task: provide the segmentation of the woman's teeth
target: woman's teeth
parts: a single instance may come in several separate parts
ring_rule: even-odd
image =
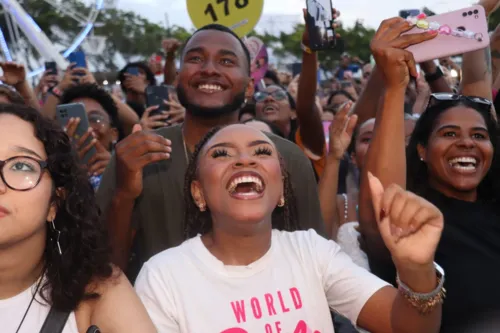
[[[455,169],[461,171],[476,171],[477,161],[475,158],[469,157],[457,157],[459,158],[455,158],[448,161],[450,166]]]
[[[263,186],[262,181],[258,177],[250,176],[242,176],[244,177],[239,177],[233,180],[230,185],[228,189],[230,193],[232,193],[236,192],[236,189],[238,185],[243,184],[248,184],[252,186],[254,186],[253,187],[257,193],[261,193],[263,190]]]

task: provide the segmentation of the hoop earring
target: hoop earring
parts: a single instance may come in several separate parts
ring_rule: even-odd
[[[278,203],[278,207],[284,207],[285,203],[285,200],[283,196],[282,196],[279,201]]]
[[[60,239],[61,231],[57,230],[55,226],[54,219],[52,219],[51,223],[51,227],[54,232],[55,232],[57,236],[56,237],[56,244],[59,255],[62,256],[62,250],[60,244]]]

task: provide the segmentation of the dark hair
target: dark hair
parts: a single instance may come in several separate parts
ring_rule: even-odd
[[[9,101],[12,104],[22,105],[26,105],[26,102],[22,96],[12,87],[4,84],[0,84],[0,94],[1,96],[5,96]]]
[[[146,78],[149,83],[149,85],[156,85],[156,79],[154,74],[147,64],[143,62],[131,62],[126,65],[118,74],[118,80],[120,81],[122,90],[127,94],[127,90],[123,83],[124,83],[125,79],[126,79],[125,74],[129,68],[137,67],[138,68],[143,70],[146,76]]]
[[[427,165],[421,161],[417,149],[418,143],[427,148],[428,141],[437,121],[442,114],[451,108],[457,106],[463,106],[474,109],[477,112],[484,118],[494,151],[494,155],[490,169],[478,187],[478,199],[485,201],[497,201],[500,194],[500,186],[498,174],[500,167],[497,163],[500,161],[498,148],[498,128],[490,113],[480,109],[472,103],[464,100],[459,103],[439,103],[428,108],[420,117],[416,123],[414,130],[407,148],[407,188],[411,191],[424,197],[430,189],[428,179]]]
[[[285,138],[285,137],[282,131],[274,124],[273,123],[263,119],[248,119],[244,121],[243,120],[242,124],[247,124],[247,123],[255,121],[256,122],[260,122],[264,123],[270,127],[272,133],[280,137]]]
[[[246,103],[243,108],[240,109],[238,119],[240,120],[243,115],[245,114],[249,114],[253,116],[254,119],[256,116],[256,107],[254,103]]]
[[[338,90],[331,92],[331,93],[327,101],[327,105],[331,104],[332,101],[335,96],[339,95],[343,95],[351,101],[355,101],[351,94],[344,90]]]
[[[53,240],[57,238],[47,222],[47,235],[44,253],[45,274],[46,278],[41,288],[41,294],[44,300],[56,309],[63,311],[74,311],[83,300],[100,297],[97,293],[89,293],[87,288],[91,282],[107,279],[113,275],[108,240],[104,225],[100,219],[98,206],[95,199],[94,191],[89,181],[87,173],[80,165],[74,152],[69,138],[58,124],[42,115],[39,111],[27,106],[8,104],[0,104],[0,113],[13,115],[31,124],[34,129],[34,134],[44,145],[47,155],[48,171],[54,184],[54,193],[52,198],[57,205],[58,209],[54,224],[61,233],[60,243],[62,250],[62,255],[60,255]]]
[[[219,131],[224,127],[213,127],[197,145],[193,154],[190,159],[190,162],[185,175],[184,191],[185,209],[185,218],[184,222],[185,230],[185,237],[190,238],[209,232],[212,228],[212,222],[210,212],[208,206],[206,211],[201,212],[193,200],[191,193],[191,183],[197,178],[198,164],[198,158],[201,151],[208,141]],[[272,226],[279,230],[294,231],[300,229],[296,208],[296,200],[291,183],[289,174],[286,169],[282,158],[280,156],[280,161],[284,186],[284,193],[285,203],[284,207],[276,207],[272,215]]]
[[[111,121],[111,127],[116,128],[119,135],[119,140],[123,139],[125,135],[123,128],[119,119],[117,106],[110,94],[105,90],[96,84],[83,84],[77,85],[66,90],[62,96],[59,104],[68,104],[77,99],[86,98],[94,100],[100,104],[109,116]]]
[[[277,85],[281,85],[281,84],[277,75],[274,71],[267,70],[264,76],[264,78],[265,78],[269,79],[273,81],[273,84]]]
[[[248,72],[248,74],[250,74],[251,66],[251,57],[250,52],[245,44],[239,37],[239,36],[234,33],[234,31],[227,27],[219,24],[209,24],[202,27],[197,30],[185,41],[184,45],[184,49],[182,54],[182,58],[184,56],[185,48],[185,47],[194,35],[201,31],[213,30],[223,32],[230,34],[239,41],[240,44],[243,49],[244,52],[246,57],[246,61]]]

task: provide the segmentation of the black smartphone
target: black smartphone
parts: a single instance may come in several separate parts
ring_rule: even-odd
[[[161,114],[164,111],[169,111],[169,107],[162,102],[169,99],[169,88],[163,84],[159,86],[149,86],[146,90],[146,102],[148,107],[159,105],[160,107],[150,113],[150,116]]]
[[[399,16],[405,19],[406,19],[409,17],[415,17],[417,16],[422,12],[418,9],[407,9],[405,10],[400,10],[399,12]]]
[[[333,17],[331,0],[307,0],[307,11],[306,18],[310,42],[309,47],[314,51],[334,49],[336,44],[336,40],[335,31],[333,27]]]
[[[101,331],[97,326],[93,325],[91,326],[90,326],[86,333],[101,333]]]
[[[57,120],[62,127],[66,127],[68,123],[70,118],[79,118],[80,120],[74,136],[71,140],[78,140],[87,133],[90,126],[86,111],[84,105],[80,103],[73,103],[69,104],[62,104],[57,106],[56,111],[56,116]],[[84,155],[82,162],[86,164],[97,152],[95,147],[93,147]],[[88,145],[92,141],[93,137],[90,135],[83,145]]]
[[[340,83],[341,89],[343,89],[348,88],[352,86],[352,82],[348,81],[341,81]]]
[[[294,79],[298,74],[300,74],[302,70],[302,63],[294,63],[291,65],[292,75]]]
[[[126,71],[126,73],[127,73],[134,76],[138,76],[139,74],[139,68],[137,67],[128,67]]]
[[[48,73],[50,75],[58,75],[58,71],[56,62],[52,61],[53,62],[45,62],[45,69]]]

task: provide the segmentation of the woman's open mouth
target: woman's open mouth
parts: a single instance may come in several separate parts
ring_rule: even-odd
[[[228,183],[227,189],[232,198],[247,200],[252,199],[256,199],[262,197],[265,189],[265,184],[262,178],[257,173],[253,172],[241,172],[236,174],[232,177]]]
[[[452,169],[460,173],[466,173],[468,174],[473,173],[477,171],[477,167],[479,163],[478,159],[474,157],[457,157],[449,160],[448,161],[449,164]]]

